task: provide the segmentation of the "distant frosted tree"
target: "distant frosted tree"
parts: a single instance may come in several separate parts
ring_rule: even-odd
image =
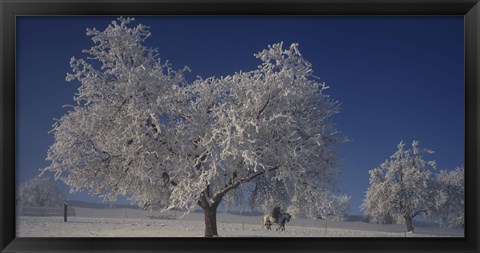
[[[182,71],[173,71],[168,64],[161,64],[156,50],[143,46],[144,40],[150,36],[148,27],[141,25],[131,28],[127,26],[133,19],[120,18],[102,31],[87,29],[95,45],[86,52],[101,64],[91,64],[84,60],[71,59],[72,73],[67,75],[67,80],[78,80],[81,84],[75,97],[77,104],[72,110],[58,120],[53,130],[55,143],[50,147],[47,158],[52,163],[44,171],[52,171],[75,191],[85,190],[113,201],[119,195],[125,195],[145,208],[162,210],[180,208],[188,211],[200,206],[205,212],[205,237],[218,235],[216,224],[216,209],[223,199],[233,204],[246,196],[255,196],[245,193],[253,188],[269,188],[265,193],[269,201],[306,208],[323,200],[318,196],[330,185],[336,181],[337,172],[335,147],[344,140],[336,131],[329,117],[339,112],[339,103],[324,94],[328,86],[313,79],[311,64],[302,57],[295,43],[285,50],[280,42],[255,55],[262,61],[258,69],[220,78],[199,79],[192,84],[185,83]]]
[[[322,205],[320,214],[318,217],[325,220],[342,221],[347,217],[350,206],[350,196],[344,194],[338,195],[334,195],[330,193],[324,200],[326,203]]]
[[[62,206],[64,202],[64,198],[63,194],[54,183],[50,178],[42,177],[35,177],[21,184],[17,192],[17,202],[20,206],[25,207],[58,207]]]
[[[425,155],[433,153],[431,150],[419,148],[419,141],[412,141],[412,149],[405,149],[402,141],[398,146],[398,150],[387,160],[378,167],[369,171],[370,175],[370,186],[361,207],[371,222],[378,223],[385,223],[393,221],[398,221],[401,217],[405,222],[408,232],[413,231],[413,219],[418,215],[426,215],[432,210],[434,193],[431,176],[432,172],[436,165],[434,161],[427,161],[423,159]]]
[[[464,168],[463,167],[458,167],[454,170],[450,171],[443,170],[436,176],[435,181],[437,187],[435,197],[435,206],[432,214],[439,219],[440,225],[447,227],[464,227],[465,223],[465,191]]]
[[[345,194],[335,195],[331,191],[325,190],[320,193],[316,193],[311,197],[315,198],[315,202],[312,202],[312,205],[305,206],[301,208],[297,208],[305,201],[302,199],[294,198],[295,205],[289,206],[287,210],[293,215],[297,217],[302,217],[315,218],[324,220],[339,221],[343,221],[347,217],[350,206],[350,196],[344,195]]]

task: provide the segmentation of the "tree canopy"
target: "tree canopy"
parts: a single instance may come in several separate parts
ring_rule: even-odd
[[[250,197],[250,203],[258,207],[274,203],[296,208],[304,215],[315,218],[325,206],[322,197],[332,189],[339,173],[335,147],[345,140],[336,129],[330,117],[340,111],[340,103],[326,95],[327,85],[316,80],[310,63],[303,58],[296,43],[284,49],[282,43],[272,45],[255,55],[261,62],[256,70],[242,71],[220,78],[212,77],[188,83],[183,76],[188,67],[174,71],[169,64],[160,62],[157,49],[147,47],[142,44],[151,35],[148,27],[141,25],[129,28],[132,18],[119,18],[102,31],[87,29],[87,35],[91,36],[94,46],[84,52],[90,55],[87,60],[71,58],[72,73],[67,74],[67,81],[76,80],[81,84],[74,98],[77,104],[57,121],[53,130],[55,141],[48,151],[47,159],[52,163],[44,171],[54,171],[56,178],[64,181],[74,191],[86,190],[114,201],[118,195],[125,195],[145,208],[162,210],[180,208],[189,211],[200,205],[211,219],[221,201],[225,198],[231,205]],[[216,227],[205,233],[210,236],[216,234]]]

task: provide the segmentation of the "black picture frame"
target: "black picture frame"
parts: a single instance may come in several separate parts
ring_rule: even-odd
[[[270,252],[374,252],[479,252],[479,190],[478,183],[480,179],[478,171],[479,159],[479,112],[480,6],[477,0],[319,0],[234,1],[208,0],[160,0],[105,0],[101,1],[85,0],[62,1],[54,0],[0,0],[1,31],[0,92],[0,120],[1,124],[0,141],[0,252],[110,252],[114,251],[131,252]],[[466,190],[466,221],[464,238],[290,238],[120,238],[15,238],[15,77],[15,17],[21,15],[215,15],[465,15],[465,156]]]

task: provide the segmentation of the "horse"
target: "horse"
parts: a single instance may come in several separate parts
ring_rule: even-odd
[[[276,231],[281,230],[281,231],[285,231],[285,223],[290,221],[291,217],[292,216],[288,213],[280,213],[278,219],[273,218],[271,215],[267,214],[262,217],[261,224],[262,231],[265,226],[268,229],[266,230],[271,230],[271,225],[275,224],[274,223],[278,224]]]
[[[276,231],[281,230],[281,231],[285,231],[285,226],[286,222],[289,222],[291,218],[291,215],[288,213],[282,213],[279,217],[278,227],[277,227]]]

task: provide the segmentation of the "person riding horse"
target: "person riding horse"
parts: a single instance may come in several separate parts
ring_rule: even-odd
[[[268,216],[268,214],[263,216],[261,221],[262,229],[266,226],[267,230],[271,230],[271,226],[274,224],[278,224],[279,228],[277,228],[277,232],[280,228],[283,231],[285,230],[285,223],[289,221],[290,221],[291,217],[290,214],[286,213],[282,213],[280,207],[276,206],[275,206],[272,211]]]
[[[271,216],[274,220],[272,220],[273,223],[277,223],[277,221],[281,212],[280,207],[276,206],[277,207],[274,207],[272,211]]]
[[[280,207],[276,206],[275,206],[270,214],[271,215],[265,215],[262,219],[262,228],[265,227],[269,230],[271,229],[271,225],[275,223],[279,224],[278,223],[278,219],[281,212],[281,211]]]
[[[271,230],[271,226],[276,223],[279,227],[275,230],[285,231],[285,226],[286,222],[289,222],[292,216],[288,213],[281,213],[279,208],[277,206],[271,214],[267,214],[262,217],[261,224],[262,231],[265,226],[267,230]],[[276,215],[277,217],[275,218],[272,216]],[[277,214],[278,211],[278,216]]]

